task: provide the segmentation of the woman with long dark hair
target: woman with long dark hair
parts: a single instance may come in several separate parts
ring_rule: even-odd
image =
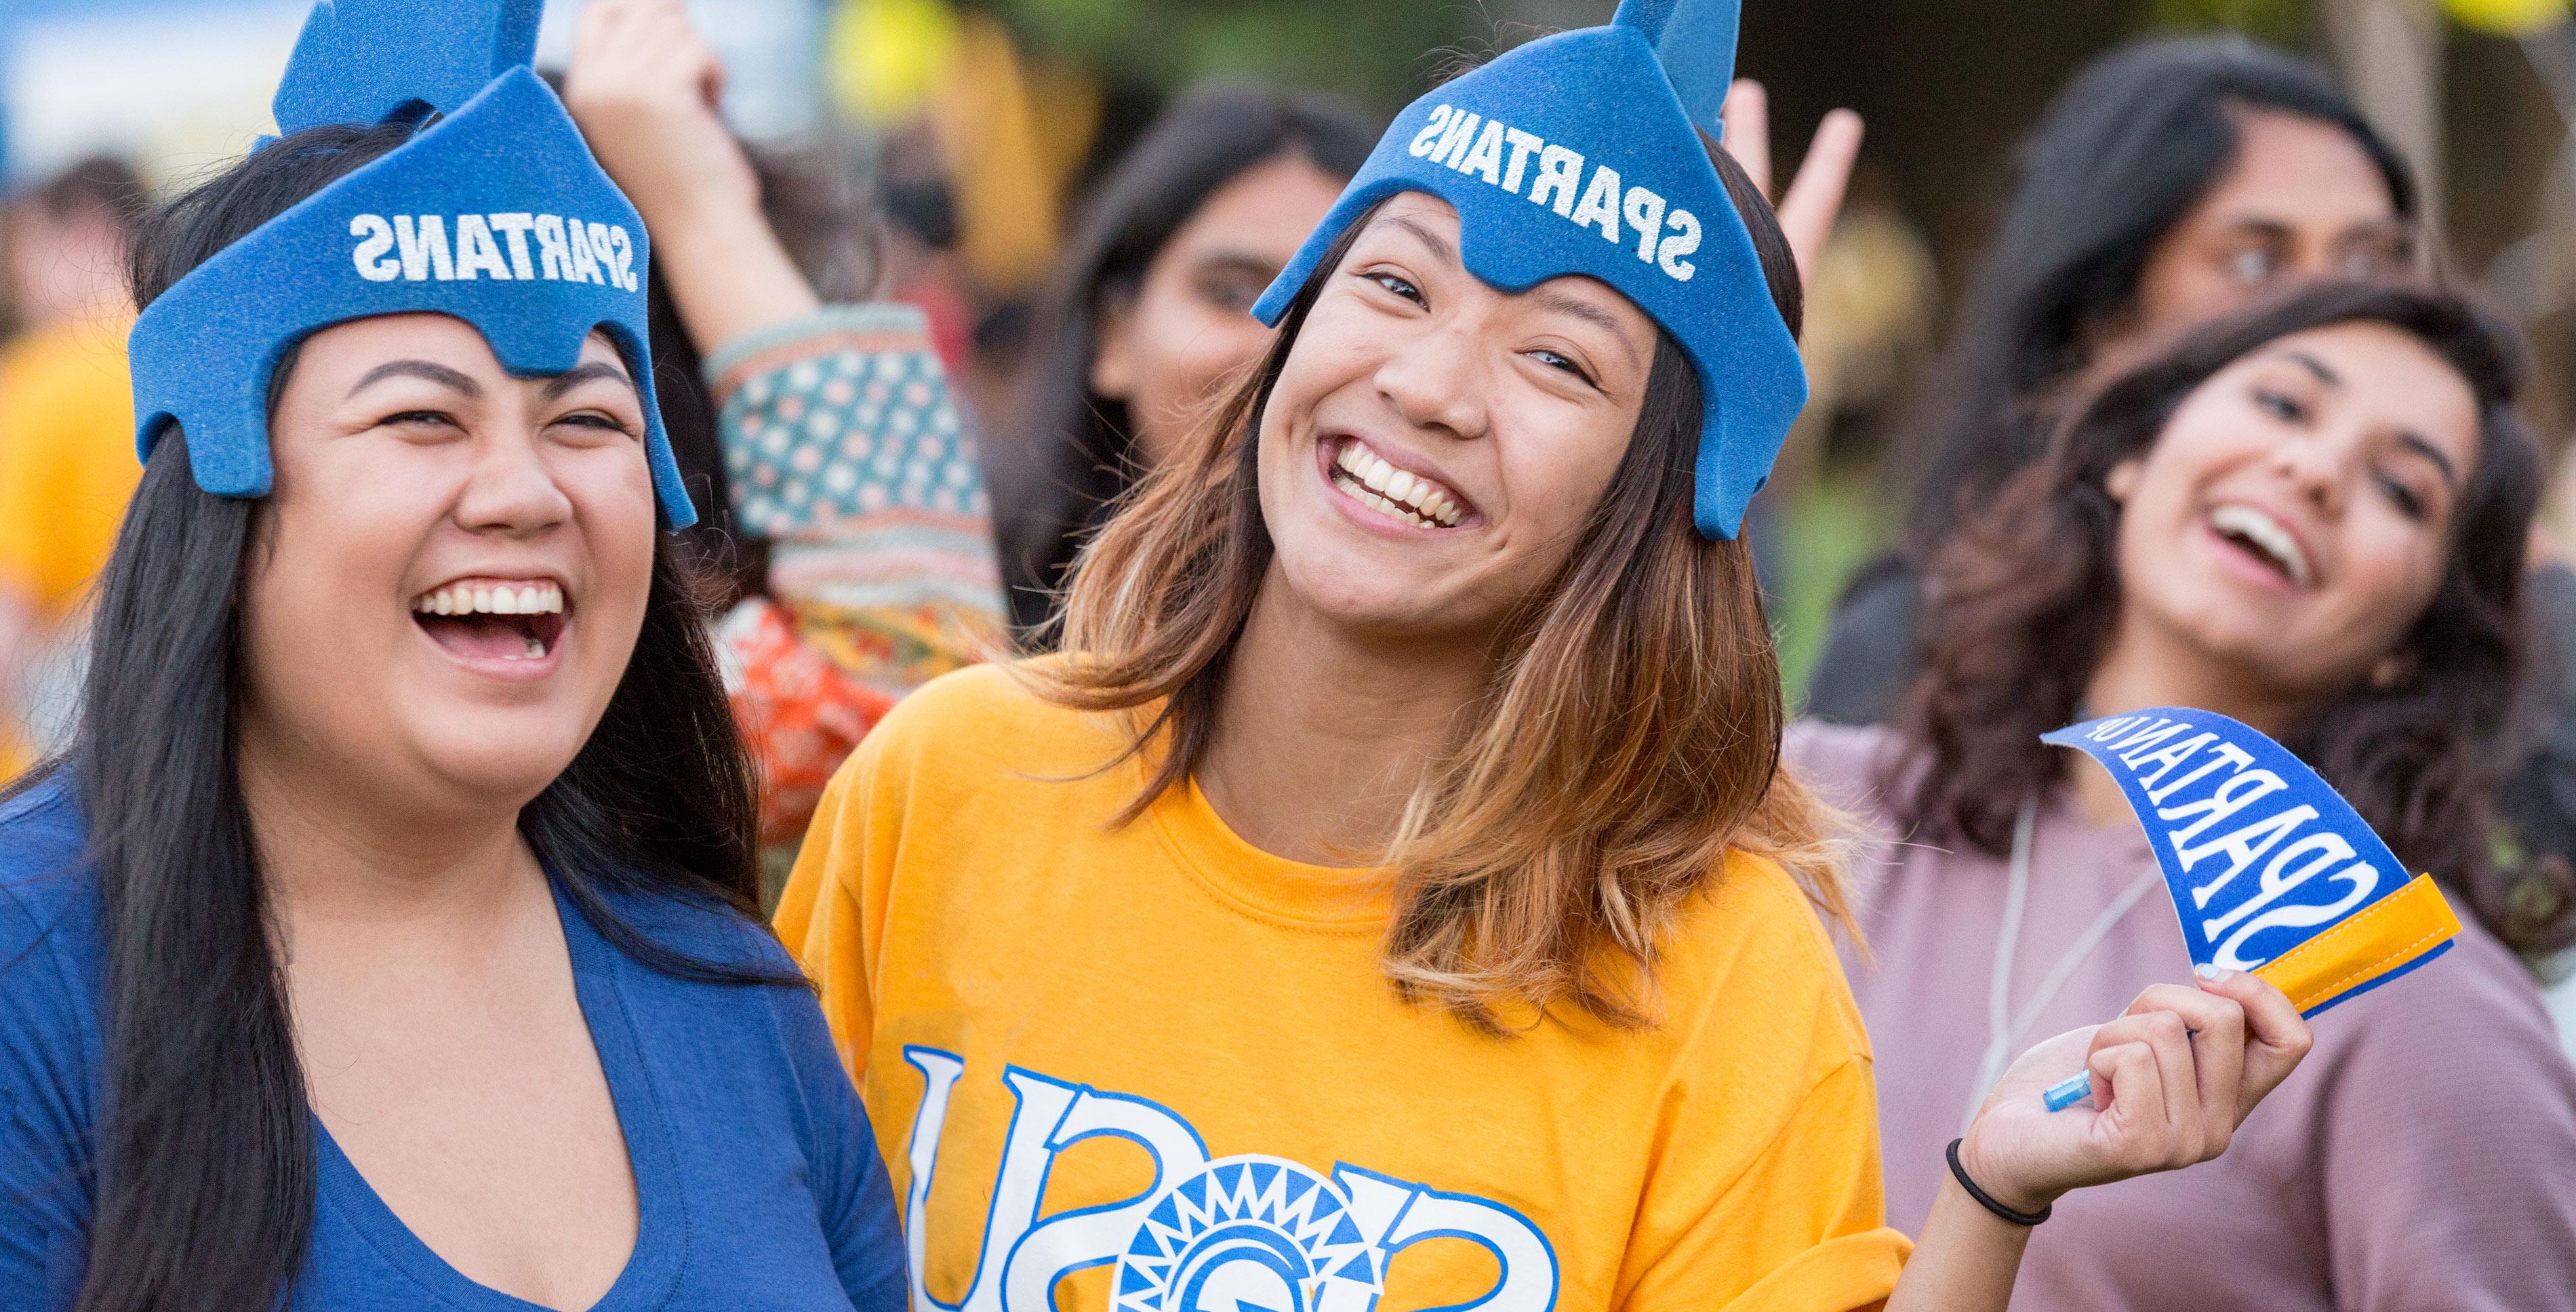
[[[1733,50],[1731,3],[1626,3],[1611,25],[1533,41],[1415,102],[1258,306],[1278,340],[1182,453],[1146,479],[1077,560],[1060,657],[951,675],[900,705],[834,781],[778,914],[872,1103],[905,1197],[916,1307],[1319,1308],[2001,1310],[2030,1227],[2061,1191],[2206,1159],[2305,1051],[2306,1028],[2277,990],[2247,974],[2151,991],[2034,1051],[1945,1154],[1955,1182],[1912,1255],[1882,1223],[1869,1051],[1818,920],[1849,916],[1823,808],[1776,768],[1783,712],[1776,664],[1741,524],[1804,392],[1793,339],[1802,300],[1787,241],[1744,171],[1711,143]],[[2103,1108],[2048,1113],[2041,1084],[2081,1066],[2108,1090]]]
[[[2347,797],[2410,869],[2434,875],[2469,920],[2447,960],[2318,1018],[2316,1052],[2220,1161],[2180,1179],[2143,1181],[2073,1199],[2031,1245],[2022,1305],[2048,1309],[2576,1309],[2576,1084],[2517,952],[2547,952],[2576,938],[2568,890],[2494,865],[2489,743],[2507,715],[2520,657],[2524,543],[2539,485],[2536,446],[2515,415],[2514,335],[2448,295],[2332,284],[2210,326],[2109,384],[1934,557],[1925,620],[1926,666],[1897,729],[1803,725],[1788,736],[1791,762],[1891,841],[1866,863],[1859,923],[1875,961],[1850,964],[1882,1080],[1891,1221],[1920,1225],[1942,1181],[1920,1156],[1953,1134],[2028,1041],[2177,973],[2188,957],[2157,866],[2113,779],[2038,737],[2074,720],[2179,704],[2232,715],[2287,744]]]
[[[2324,277],[2409,278],[2420,265],[2419,200],[2411,171],[2322,70],[2271,48],[2234,36],[2157,39],[2119,48],[2084,70],[2059,95],[2019,151],[2017,183],[1994,241],[1976,266],[1947,356],[1926,383],[1915,421],[1894,457],[1920,476],[1898,551],[1863,572],[1839,604],[1809,686],[1806,713],[1843,724],[1886,722],[1916,671],[1921,571],[1955,525],[2041,453],[2051,401],[2116,372],[2193,326],[2247,304],[2287,282]]]
[[[0,806],[0,1305],[31,1309],[452,1308],[901,1307],[902,1259],[890,1197],[860,1108],[795,966],[753,919],[752,784],[706,638],[697,584],[663,532],[692,518],[652,406],[636,215],[591,162],[561,104],[526,70],[535,6],[379,2],[318,8],[277,98],[282,135],[151,218],[136,241],[134,353],[145,472],[102,584],[77,743]]]
[[[1233,375],[1258,359],[1270,336],[1248,311],[1365,159],[1378,133],[1357,111],[1328,98],[1219,84],[1194,90],[1171,104],[1099,185],[1069,243],[1039,317],[1038,352],[1018,387],[1016,420],[992,443],[989,460],[1007,596],[1015,628],[1032,635],[1043,628],[1082,535],[1136,478],[1176,450]]]

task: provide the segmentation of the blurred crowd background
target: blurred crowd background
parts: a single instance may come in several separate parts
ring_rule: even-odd
[[[1809,0],[1747,5],[1740,68],[1770,88],[1772,147],[1784,179],[1827,109],[1856,108],[1869,125],[1849,199],[1810,283],[1806,343],[1815,397],[1757,511],[1756,540],[1793,702],[1801,696],[1835,601],[1852,571],[1885,549],[1925,463],[1926,444],[1897,439],[2012,179],[2012,149],[2080,65],[2109,48],[2154,32],[2234,31],[2314,57],[2332,71],[2425,183],[2424,220],[2445,261],[2528,329],[2538,351],[2532,414],[2560,471],[2576,416],[2576,43],[2566,0]],[[1175,96],[1213,77],[1330,94],[1384,116],[1438,80],[1445,68],[1552,30],[1606,21],[1615,0],[692,0],[692,18],[724,57],[726,116],[820,206],[868,216],[849,277],[923,308],[969,412],[995,416],[1047,346],[1039,304],[1093,188]],[[0,775],[48,744],[66,681],[63,645],[40,640],[69,620],[108,543],[133,476],[122,353],[122,227],[138,203],[236,157],[270,126],[266,104],[308,0],[0,0],[0,254],[0,330],[0,673],[12,691]],[[2576,557],[2576,476],[2555,475],[2536,558]],[[580,0],[550,0],[539,63],[562,63]]]

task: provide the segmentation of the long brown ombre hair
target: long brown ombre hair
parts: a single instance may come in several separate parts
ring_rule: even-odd
[[[1384,859],[1392,869],[1393,908],[1382,965],[1403,997],[1437,1003],[1485,1032],[1502,1032],[1501,1007],[1545,1016],[1565,1006],[1619,1028],[1649,1026],[1658,946],[1690,897],[1721,875],[1731,850],[1773,859],[1788,869],[1824,915],[1850,925],[1826,814],[1806,789],[1777,771],[1784,712],[1778,667],[1746,543],[1702,539],[1692,526],[1692,477],[1703,413],[1699,376],[1678,344],[1661,330],[1639,417],[1622,461],[1558,574],[1509,615],[1495,641],[1492,673],[1416,786]],[[1206,426],[1192,453],[1145,479],[1077,558],[1065,610],[1065,662],[1036,671],[1043,693],[1070,707],[1133,714],[1129,752],[1150,762],[1148,783],[1119,819],[1127,821],[1202,765],[1227,671],[1274,553],[1258,499],[1257,451],[1263,411],[1316,298],[1371,215],[1355,220],[1292,303],[1273,348]],[[1803,314],[1795,267],[1767,204],[1730,157],[1710,152],[1751,232],[1775,301],[1794,332]]]
[[[2360,683],[2317,705],[2283,742],[2345,796],[2405,863],[2442,881],[2508,946],[2537,954],[2576,940],[2576,905],[2564,874],[2538,864],[2501,869],[2490,855],[2495,755],[2521,666],[2523,553],[2541,478],[2536,444],[2513,410],[2520,375],[2518,335],[2451,294],[2331,283],[2208,326],[2107,387],[2073,415],[2041,462],[2023,471],[1934,559],[1924,617],[1925,671],[1912,691],[1903,725],[1915,750],[1897,764],[1907,779],[1891,778],[1910,822],[2001,856],[2022,803],[2067,779],[2071,755],[2041,743],[2039,735],[2080,717],[2079,704],[2112,636],[2121,603],[2117,561],[2120,508],[2104,486],[2113,466],[2152,447],[2184,399],[2228,365],[2273,341],[2306,330],[2353,322],[2381,323],[2405,333],[2452,366],[2475,395],[2481,431],[2478,461],[2459,500],[2442,578],[2429,604],[2397,640],[2398,678]]]

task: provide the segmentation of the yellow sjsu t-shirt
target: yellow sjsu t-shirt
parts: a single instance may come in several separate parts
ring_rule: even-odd
[[[780,934],[820,985],[826,1016],[861,1087],[904,1214],[916,1295],[963,1312],[1353,1312],[1475,1305],[1482,1312],[1729,1308],[1821,1312],[1869,1306],[1891,1291],[1907,1242],[1883,1224],[1873,1087],[1865,1036],[1831,948],[1799,890],[1776,865],[1740,857],[1693,907],[1661,966],[1661,1025],[1643,1033],[1554,1020],[1508,1038],[1480,1037],[1437,1008],[1401,1002],[1377,966],[1387,903],[1372,872],[1300,865],[1259,851],[1232,833],[1193,788],[1163,797],[1132,824],[1108,824],[1144,779],[1136,763],[1093,774],[1121,745],[1112,721],[1047,705],[991,667],[948,675],[914,694],[869,736],[827,791],[777,916]]]

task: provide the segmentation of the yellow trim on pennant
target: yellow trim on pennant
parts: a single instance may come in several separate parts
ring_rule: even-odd
[[[2460,924],[2430,875],[2420,874],[2402,888],[2253,972],[2280,989],[2303,1014],[2338,996],[2395,971],[2440,946],[2459,932]]]

